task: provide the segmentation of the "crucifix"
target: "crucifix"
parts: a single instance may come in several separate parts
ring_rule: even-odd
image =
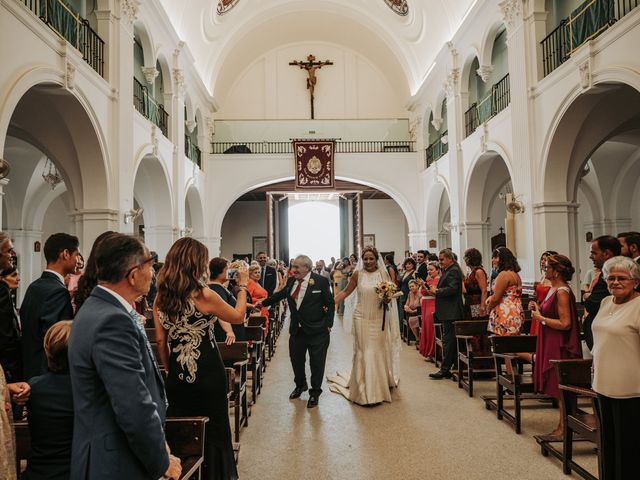
[[[307,84],[307,88],[310,93],[311,119],[314,119],[314,90],[317,82],[316,71],[326,65],[333,65],[333,62],[327,60],[323,62],[319,61],[316,61],[316,57],[312,54],[307,55],[307,61],[293,61],[288,64],[292,66],[298,66],[302,69],[306,69],[308,73]]]

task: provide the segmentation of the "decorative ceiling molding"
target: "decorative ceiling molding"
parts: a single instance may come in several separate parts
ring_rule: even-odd
[[[401,16],[405,16],[408,14],[409,8],[407,0],[384,0],[387,5],[397,14]]]
[[[217,6],[217,14],[219,15],[223,15],[233,9],[237,4],[240,0],[219,0]]]

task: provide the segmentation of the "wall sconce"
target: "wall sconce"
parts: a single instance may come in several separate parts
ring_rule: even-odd
[[[128,224],[132,222],[143,214],[144,210],[143,208],[140,208],[136,209],[132,209],[129,211],[124,213],[124,224]]]
[[[193,232],[193,228],[189,226],[188,226],[178,232],[180,233],[180,237],[190,237]]]

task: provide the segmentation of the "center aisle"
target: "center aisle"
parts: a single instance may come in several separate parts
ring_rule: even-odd
[[[413,346],[403,346],[401,357],[401,380],[399,388],[393,394],[393,403],[367,408],[351,404],[341,396],[330,392],[324,383],[318,408],[306,409],[308,394],[304,393],[300,399],[291,401],[287,398],[294,386],[288,351],[288,325],[284,326],[275,358],[268,364],[262,393],[253,408],[248,427],[242,431],[239,470],[241,480],[359,479],[504,479],[535,480],[573,478],[562,474],[560,462],[543,457],[532,435],[550,431],[557,421],[557,409],[536,409],[523,415],[523,433],[517,436],[508,424],[497,421],[494,412],[487,411],[478,395],[493,391],[494,382],[477,382],[478,391],[472,400],[450,380],[435,381],[427,379],[427,374],[435,370],[433,365],[422,360]],[[326,373],[350,369],[352,350],[351,322],[336,317],[328,355]]]

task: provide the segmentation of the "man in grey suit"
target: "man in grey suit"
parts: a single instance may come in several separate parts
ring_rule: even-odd
[[[450,371],[455,362],[456,356],[456,340],[453,322],[463,318],[462,283],[462,271],[455,261],[453,251],[446,249],[440,252],[439,259],[442,273],[437,287],[430,287],[431,292],[435,297],[435,315],[437,323],[442,323],[443,333],[443,360],[440,371],[428,375],[433,379],[451,378],[452,375]]]
[[[163,428],[167,406],[163,380],[142,325],[132,307],[134,301],[148,292],[153,273],[152,266],[153,258],[146,247],[136,238],[121,234],[115,234],[104,239],[95,253],[96,259],[98,284],[77,313],[70,339],[69,360],[75,412],[72,453],[71,479],[157,479],[161,478],[178,479],[181,472],[180,461],[169,453]]]

